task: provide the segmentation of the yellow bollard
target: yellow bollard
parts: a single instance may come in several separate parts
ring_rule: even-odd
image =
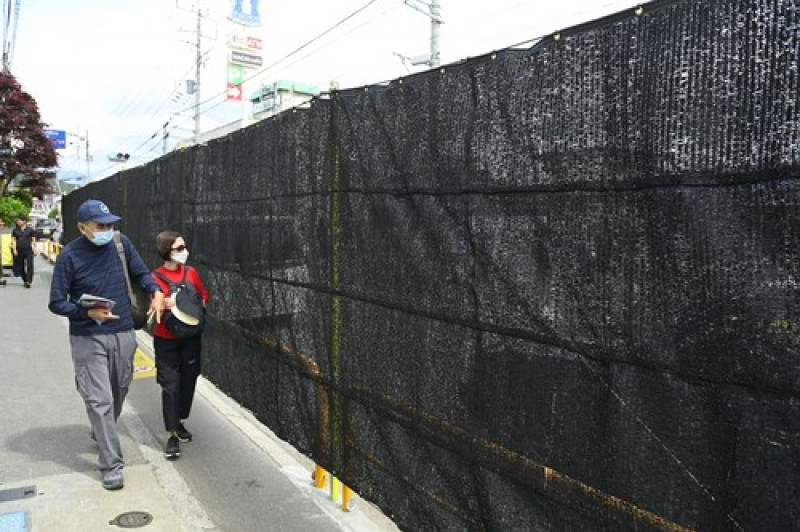
[[[330,496],[332,500],[338,500],[341,493],[341,507],[342,511],[349,512],[354,493],[352,489],[342,483],[335,476],[330,475],[331,482],[330,491]],[[327,486],[326,477],[329,473],[319,465],[315,465],[313,476],[315,488],[323,488]]]
[[[340,499],[339,498],[339,489],[340,483],[338,479],[334,476],[331,476],[331,499],[336,500]]]
[[[320,466],[316,464],[314,474],[314,486],[317,488],[324,488],[326,485],[326,471]]]
[[[353,491],[347,486],[343,484],[342,502],[341,507],[342,511],[346,512],[350,512],[350,501],[353,496]]]

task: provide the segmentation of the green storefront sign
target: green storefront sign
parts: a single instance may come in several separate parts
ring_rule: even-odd
[[[239,66],[228,64],[227,67],[227,82],[234,84],[241,84],[244,80],[244,68]]]

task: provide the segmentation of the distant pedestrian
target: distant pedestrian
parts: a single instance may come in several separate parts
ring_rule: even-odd
[[[209,296],[196,270],[186,264],[189,254],[185,239],[176,231],[161,231],[156,238],[156,249],[164,263],[152,273],[162,292],[170,296],[165,298],[165,314],[161,322],[156,324],[153,331],[157,381],[162,389],[162,409],[167,438],[165,457],[171,461],[180,457],[180,442],[190,442],[193,436],[182,423],[190,414],[197,380],[201,372],[202,330],[192,331],[190,327],[198,327],[202,318],[204,323],[204,308]],[[198,301],[185,298],[189,293]],[[184,292],[180,297],[178,291]]]
[[[6,286],[6,280],[2,278],[4,277],[3,264],[2,265],[3,259],[3,253],[2,247],[3,241],[2,234],[4,231],[5,223],[1,217],[0,220],[0,286]]]
[[[52,236],[51,238],[53,242],[60,245],[61,243],[61,238],[63,230],[62,227],[62,223],[59,221],[53,231]]]
[[[56,260],[51,287],[49,308],[54,313],[69,317],[69,335],[78,391],[84,401],[91,427],[91,435],[99,447],[99,465],[103,487],[107,489],[120,489],[124,486],[122,470],[124,465],[117,424],[133,375],[133,357],[137,347],[128,289],[122,263],[116,247],[111,243],[114,235],[113,224],[121,219],[110,212],[105,204],[96,200],[87,200],[77,210],[78,229],[82,236],[72,240],[64,248]],[[121,235],[131,281],[153,295],[149,309],[160,320],[164,297],[132,243],[126,236]],[[113,303],[99,302],[88,307],[79,302],[82,296],[97,296]]]
[[[11,247],[12,251],[15,272],[21,277],[25,287],[30,288],[33,280],[34,270],[34,256],[39,254],[36,245],[35,232],[27,223],[27,217],[21,213],[16,220],[16,226],[12,231]]]

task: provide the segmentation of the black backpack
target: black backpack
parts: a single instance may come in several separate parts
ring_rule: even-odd
[[[203,332],[205,325],[205,310],[203,305],[202,296],[191,282],[186,282],[186,276],[189,266],[184,266],[182,278],[179,283],[175,283],[159,272],[153,272],[157,277],[167,283],[169,287],[169,297],[183,290],[203,311],[199,319],[198,324],[194,325],[187,324],[175,317],[172,312],[166,313],[163,318],[163,322],[167,330],[177,338],[181,339],[195,336]]]

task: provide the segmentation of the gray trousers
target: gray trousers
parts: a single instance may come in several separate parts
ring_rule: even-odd
[[[133,358],[137,345],[134,330],[117,333],[86,336],[69,335],[77,389],[84,401],[93,436],[99,448],[99,470],[103,473],[122,470],[124,464],[119,436],[116,423],[121,413],[122,407],[133,377]]]

